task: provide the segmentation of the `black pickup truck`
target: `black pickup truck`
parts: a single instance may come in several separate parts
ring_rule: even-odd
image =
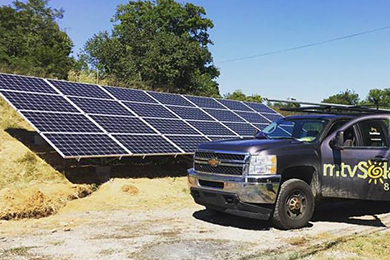
[[[282,229],[290,229],[304,227],[312,217],[315,205],[321,198],[341,198],[367,200],[390,200],[390,179],[388,161],[390,155],[389,146],[389,126],[390,114],[370,114],[366,115],[306,115],[285,117],[274,122],[250,139],[225,140],[200,144],[194,155],[194,167],[188,170],[188,177],[191,193],[196,203],[203,205],[210,210],[264,220],[271,219],[275,226]]]

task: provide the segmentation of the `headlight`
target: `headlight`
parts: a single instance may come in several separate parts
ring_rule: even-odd
[[[248,175],[270,174],[276,174],[277,168],[277,159],[276,155],[251,155],[250,158]]]

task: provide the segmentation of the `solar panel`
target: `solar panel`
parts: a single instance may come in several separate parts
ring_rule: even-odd
[[[268,123],[269,125],[269,120],[268,120],[259,114],[258,113],[250,112],[245,112],[237,111],[236,113],[240,115],[241,117],[245,118],[248,122],[253,123]]]
[[[49,80],[49,82],[65,95],[69,96],[90,97],[96,98],[111,99],[111,97],[97,85],[86,84],[82,83],[76,83],[63,81],[55,80]]]
[[[258,129],[251,125],[246,123],[224,123],[225,125],[241,136],[254,136],[254,135],[258,130]]]
[[[182,118],[185,119],[204,120],[211,121],[215,121],[215,120],[205,113],[199,109],[194,107],[185,107],[173,106],[169,106],[167,107]]]
[[[119,140],[123,144],[134,154],[171,154],[180,153],[182,152],[166,140],[161,136],[155,135],[115,135],[115,138]]]
[[[268,126],[268,124],[258,124],[254,123],[253,125],[257,127],[259,130],[263,130],[264,128]]]
[[[163,134],[196,134],[200,134],[190,126],[185,123],[185,122],[181,120],[169,119],[146,118],[145,120],[160,132]]]
[[[206,109],[204,110],[215,118],[220,121],[229,122],[244,122],[244,120],[232,112],[227,110],[211,109]]]
[[[225,106],[232,110],[241,111],[251,111],[252,113],[252,110],[241,102],[242,101],[225,100],[219,99],[217,100]]]
[[[33,112],[23,111],[22,114],[38,129],[43,132],[85,132],[89,133],[96,132],[104,132],[101,130],[87,118],[81,114],[60,114],[56,113],[40,112]]]
[[[190,153],[194,152],[199,144],[202,143],[208,142],[209,140],[203,136],[167,136],[168,138],[169,139],[180,147],[180,148],[186,152]]]
[[[209,138],[213,141],[229,140],[239,140],[240,138],[236,136],[210,136]]]
[[[221,136],[228,135],[226,136],[232,135],[236,134],[235,133],[231,131],[220,123],[218,122],[198,121],[188,121],[189,123],[195,127],[204,134],[207,135],[212,135]]]
[[[42,79],[29,77],[16,76],[5,74],[0,74],[0,89],[9,90],[23,91],[28,92],[47,93],[50,94],[58,94],[57,92]]]
[[[157,133],[139,119],[135,117],[112,116],[98,116],[92,115],[91,118],[93,119],[108,132],[113,133],[136,133],[153,134]]]
[[[80,112],[76,108],[66,101],[63,97],[55,95],[51,95],[37,94],[17,92],[0,91],[1,94],[7,99],[9,103],[13,104],[17,109],[22,110],[46,111],[59,112]]]
[[[157,102],[143,91],[125,88],[109,87],[105,86],[103,87],[119,100],[124,101],[132,101],[150,103],[157,103]]]
[[[156,99],[163,104],[170,105],[188,106],[193,107],[193,105],[183,97],[179,95],[175,94],[162,93],[158,92],[147,92]]]
[[[276,113],[275,111],[263,104],[259,103],[248,102],[244,102],[246,105],[250,107],[254,110],[261,113]]]
[[[198,106],[202,108],[211,108],[224,109],[226,108],[212,98],[208,98],[191,96],[186,96],[187,100],[188,99]]]
[[[100,99],[82,98],[70,97],[70,100],[73,102],[81,109],[86,113],[93,114],[116,115],[133,116],[133,114],[117,102],[116,101],[104,100]]]
[[[280,118],[282,118],[282,116],[278,114],[269,114],[263,113],[262,115],[271,121],[274,121]]]
[[[45,139],[65,158],[104,157],[115,156],[152,155],[193,153],[198,144],[211,140],[234,139],[253,136],[257,129],[261,129],[280,116],[273,110],[262,104],[237,101],[154,92],[131,89],[35,78],[5,74],[0,74],[0,95],[30,122]]]
[[[155,118],[153,117],[162,118],[178,118],[174,114],[164,107],[164,106],[156,104],[138,103],[136,103],[124,102],[125,105],[138,115],[144,117],[150,117]]]
[[[129,155],[125,150],[112,139],[108,135],[102,134],[43,134],[59,151],[65,157],[79,157],[110,156],[116,156]]]

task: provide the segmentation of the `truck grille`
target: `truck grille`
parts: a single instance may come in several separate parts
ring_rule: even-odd
[[[221,174],[226,175],[239,176],[243,175],[244,170],[246,165],[246,154],[238,154],[220,153],[210,152],[196,151],[194,159],[194,167],[195,171],[206,173]],[[220,163],[216,166],[212,166],[207,162],[211,159],[218,159]]]
[[[245,155],[243,154],[228,154],[222,153],[204,152],[195,152],[195,158],[202,158],[207,159],[216,158],[220,160],[233,160],[244,161],[245,157]]]
[[[242,175],[243,171],[243,166],[234,167],[232,166],[220,166],[214,167],[207,164],[203,164],[195,163],[195,170],[198,171],[210,173],[224,174],[229,175]]]

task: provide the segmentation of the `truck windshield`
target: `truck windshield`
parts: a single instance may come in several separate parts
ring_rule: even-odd
[[[320,136],[328,122],[327,120],[319,119],[280,119],[275,121],[265,128],[260,132],[256,136],[256,138],[281,139],[292,139],[297,140],[303,142],[314,142]]]

